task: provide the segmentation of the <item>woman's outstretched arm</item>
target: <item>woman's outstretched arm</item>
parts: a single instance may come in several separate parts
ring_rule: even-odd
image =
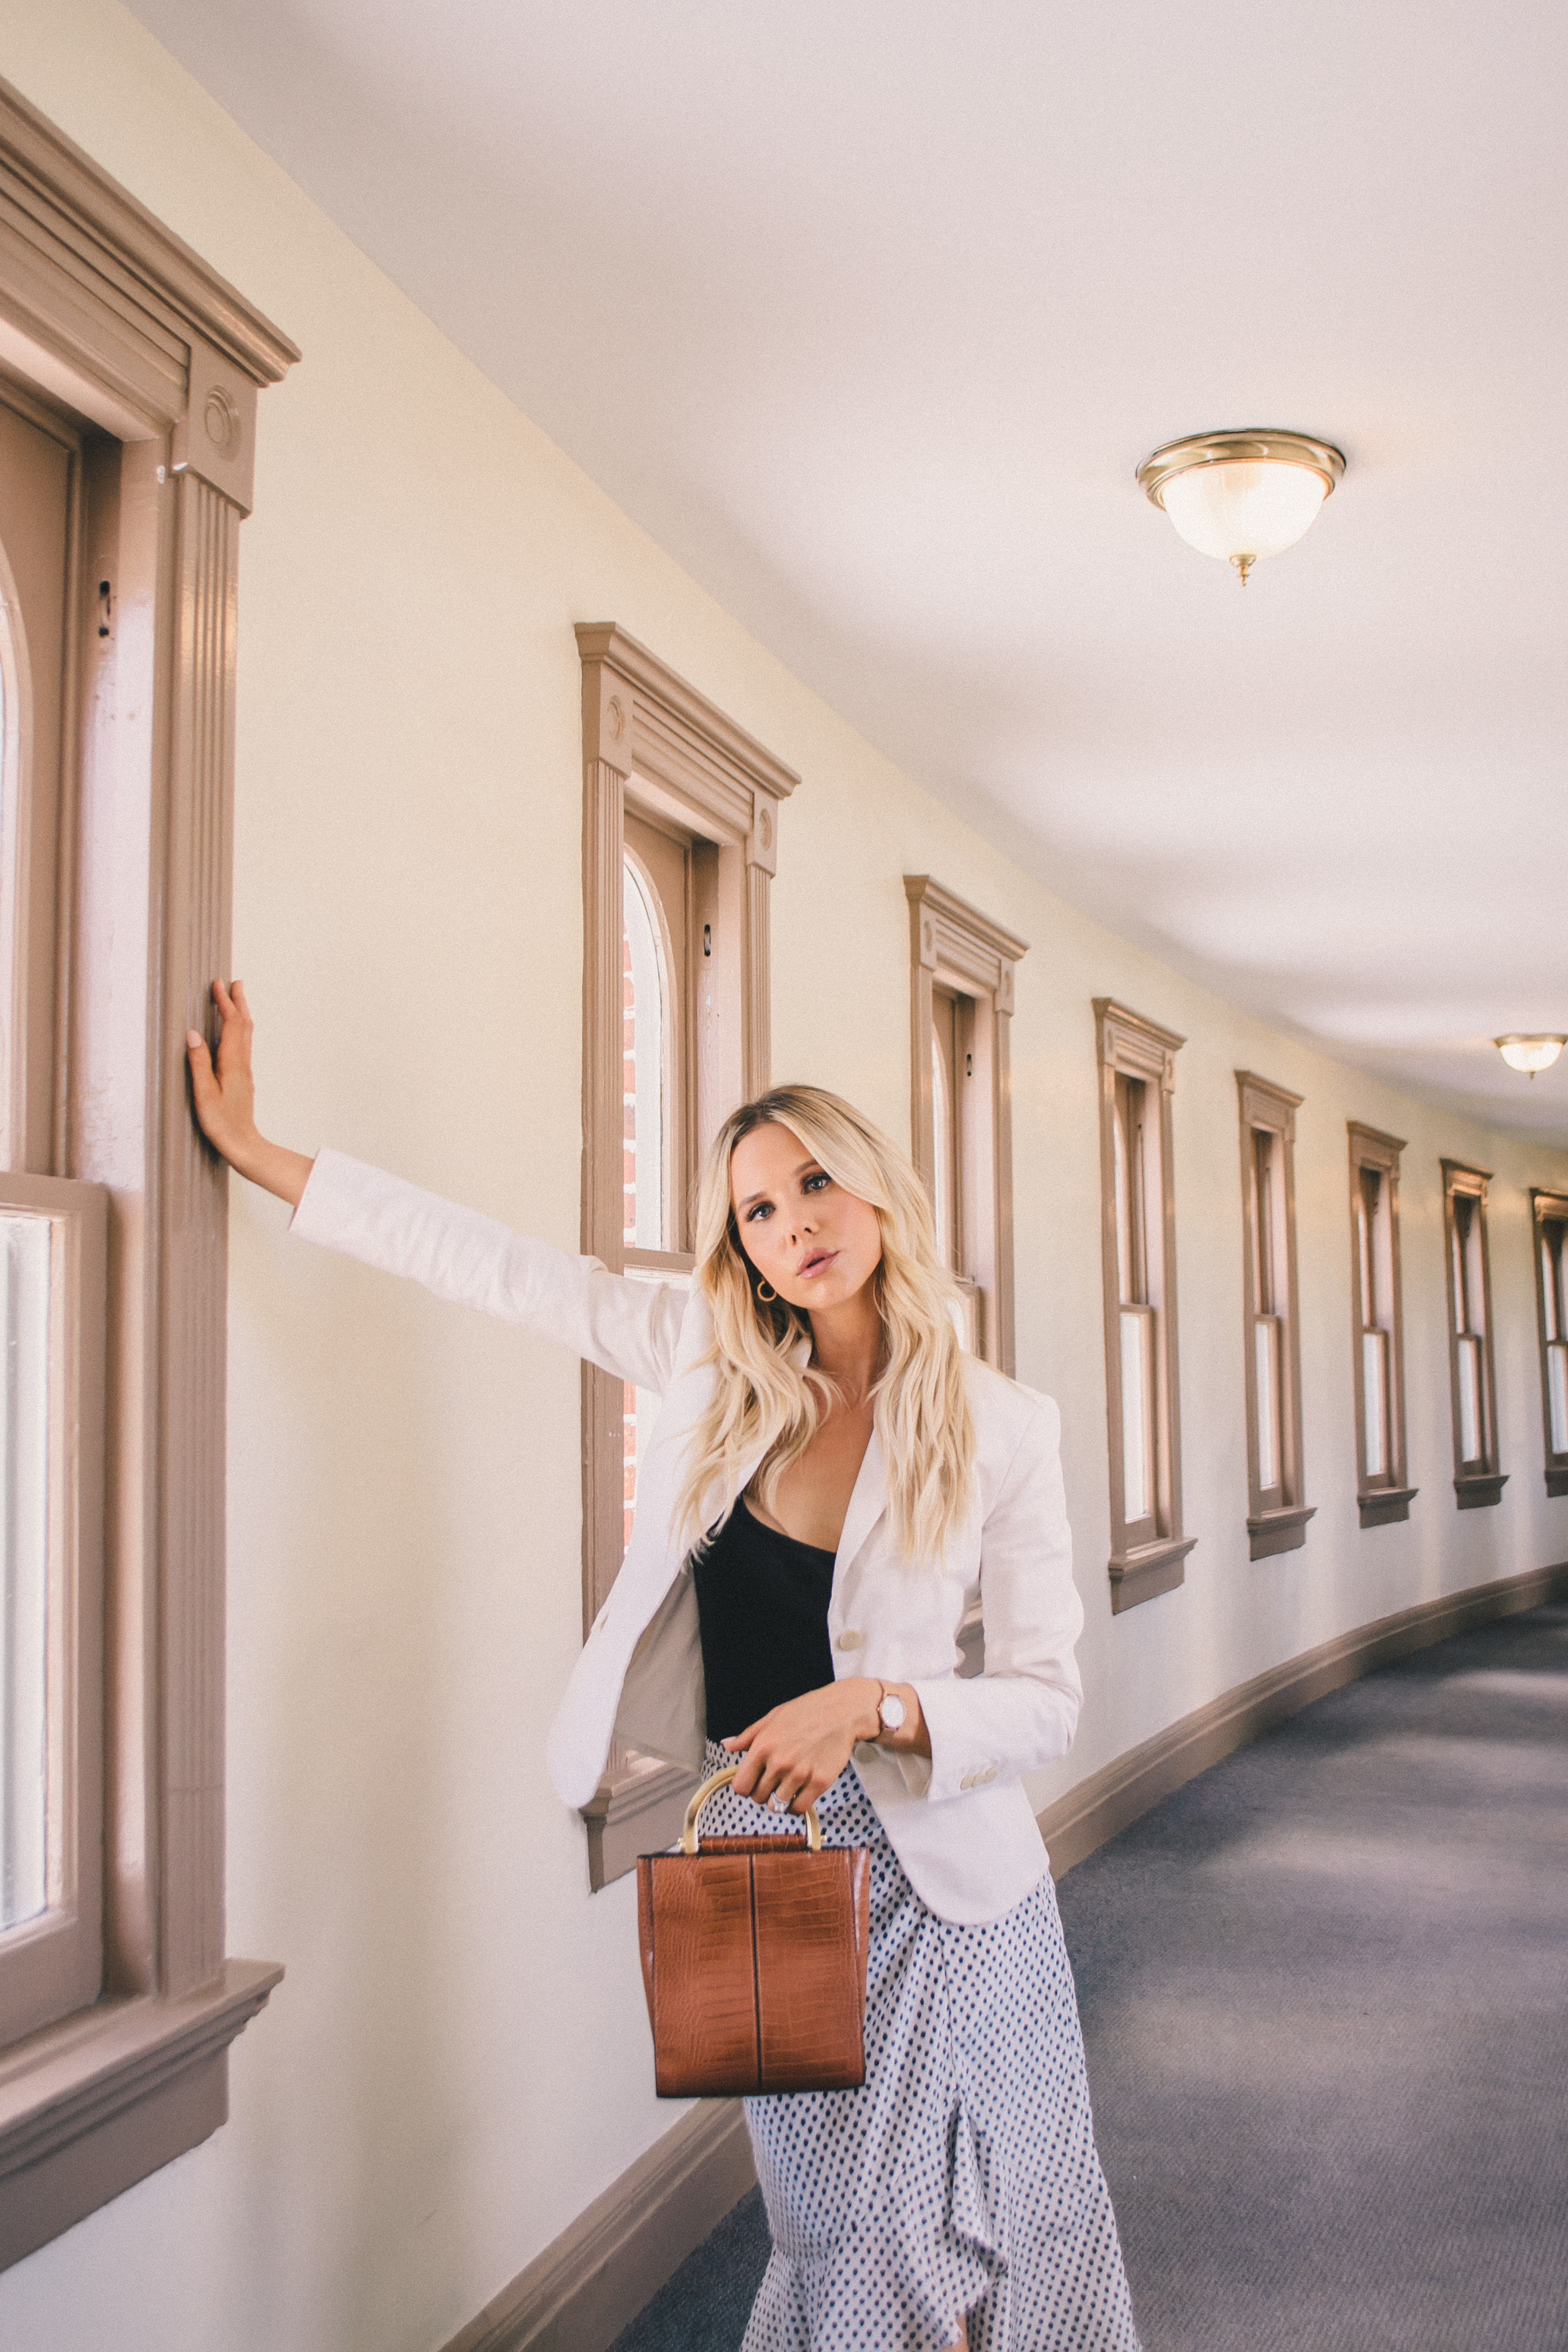
[[[201,1036],[186,1033],[195,1113],[205,1134],[233,1169],[294,1205],[293,1234],[424,1285],[438,1297],[510,1320],[567,1347],[625,1381],[661,1393],[672,1381],[688,1300],[683,1290],[611,1275],[601,1264],[512,1233],[506,1226],[325,1148],[317,1160],[266,1141],[256,1127],[251,1050],[254,1026],[241,983],[213,982],[213,995],[223,1019],[215,1067]]]
[[[265,1140],[256,1127],[252,1060],[253,1023],[241,982],[213,982],[212,993],[222,1018],[216,1068],[205,1040],[195,1029],[187,1033],[187,1049],[196,1118],[209,1142],[238,1173],[297,1207],[313,1167],[312,1159]]]

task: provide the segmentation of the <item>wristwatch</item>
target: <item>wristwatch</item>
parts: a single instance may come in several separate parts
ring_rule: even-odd
[[[884,1732],[896,1733],[906,1722],[907,1709],[904,1702],[896,1693],[888,1692],[884,1685],[878,1707],[879,1719]]]

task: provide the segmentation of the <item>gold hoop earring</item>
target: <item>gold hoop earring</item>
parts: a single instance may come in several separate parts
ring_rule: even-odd
[[[756,1296],[763,1303],[773,1303],[779,1294],[764,1282],[759,1283]]]

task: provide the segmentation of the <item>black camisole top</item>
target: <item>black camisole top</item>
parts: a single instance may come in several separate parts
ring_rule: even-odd
[[[713,1542],[695,1558],[694,1570],[705,1680],[707,1736],[715,1742],[745,1729],[772,1708],[836,1679],[826,1623],[837,1553],[809,1546],[768,1527],[752,1515],[742,1497]]]

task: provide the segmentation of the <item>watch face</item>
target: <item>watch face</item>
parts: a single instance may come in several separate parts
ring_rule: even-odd
[[[894,1732],[905,1723],[907,1710],[904,1703],[896,1694],[887,1694],[882,1699],[879,1708],[879,1716],[884,1727]]]

